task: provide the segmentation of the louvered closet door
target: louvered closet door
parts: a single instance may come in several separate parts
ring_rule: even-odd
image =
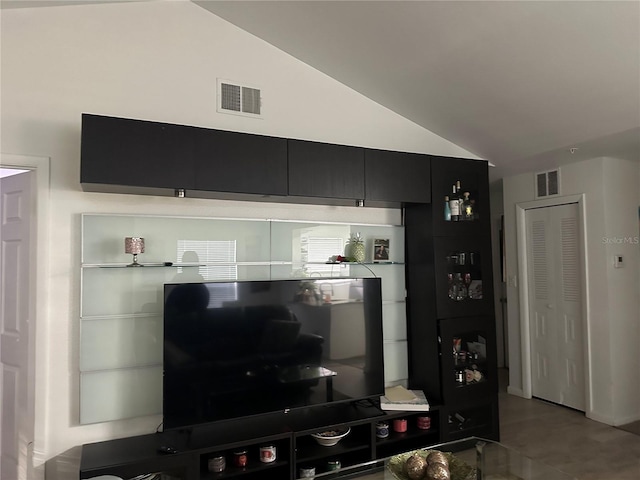
[[[580,247],[577,203],[527,210],[526,216],[528,247],[527,255],[529,292],[532,381],[532,392],[533,396],[583,411],[585,407],[584,347],[581,288]]]

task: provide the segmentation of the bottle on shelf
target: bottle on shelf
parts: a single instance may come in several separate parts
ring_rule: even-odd
[[[457,273],[453,274],[449,274],[449,290],[448,294],[450,299],[457,301],[463,300],[467,297],[468,293],[467,288],[465,284],[461,273]]]
[[[449,201],[449,196],[445,196],[444,213],[444,217],[445,221],[451,221],[451,211]]]
[[[462,202],[460,214],[462,220],[468,221],[474,219],[473,212],[473,205],[470,198],[470,192],[464,192]]]
[[[451,213],[451,221],[460,221],[460,214],[461,200],[459,192],[459,181],[452,186],[452,192],[449,198],[449,206]]]
[[[448,273],[448,295],[450,299],[454,299],[455,298],[454,285],[454,277],[452,273]]]

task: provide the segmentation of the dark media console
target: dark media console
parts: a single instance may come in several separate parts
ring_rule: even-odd
[[[225,459],[225,476],[241,475],[243,479],[263,478],[296,479],[300,468],[315,467],[318,474],[326,469],[329,461],[339,459],[343,466],[356,464],[430,444],[439,443],[441,410],[437,407],[428,412],[383,412],[371,402],[362,401],[321,407],[312,407],[287,413],[267,414],[250,418],[229,420],[205,426],[126,438],[84,445],[80,470],[81,480],[107,474],[119,476],[125,479],[148,473],[160,473],[181,480],[198,480],[202,478],[212,478],[208,468],[209,460],[222,455]],[[311,437],[312,433],[347,426],[351,428],[351,432],[336,445],[331,447],[321,446]],[[267,464],[260,461],[260,447],[275,446],[276,460]],[[383,439],[376,438],[376,423],[383,420],[390,425],[390,436]],[[395,433],[391,426],[394,418],[407,418],[407,432]],[[241,451],[246,452],[247,466],[241,467],[234,466],[234,454]],[[430,416],[430,428],[426,430],[418,429],[418,416]]]

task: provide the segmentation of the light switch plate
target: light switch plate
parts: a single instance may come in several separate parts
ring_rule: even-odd
[[[614,255],[614,268],[621,268],[624,266],[623,261],[623,256],[621,255]]]

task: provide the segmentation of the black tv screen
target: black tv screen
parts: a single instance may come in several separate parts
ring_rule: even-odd
[[[164,288],[164,352],[163,409],[165,429],[174,429],[235,418],[376,397],[384,393],[384,375],[381,284],[379,278],[319,279],[220,282],[167,284]]]

